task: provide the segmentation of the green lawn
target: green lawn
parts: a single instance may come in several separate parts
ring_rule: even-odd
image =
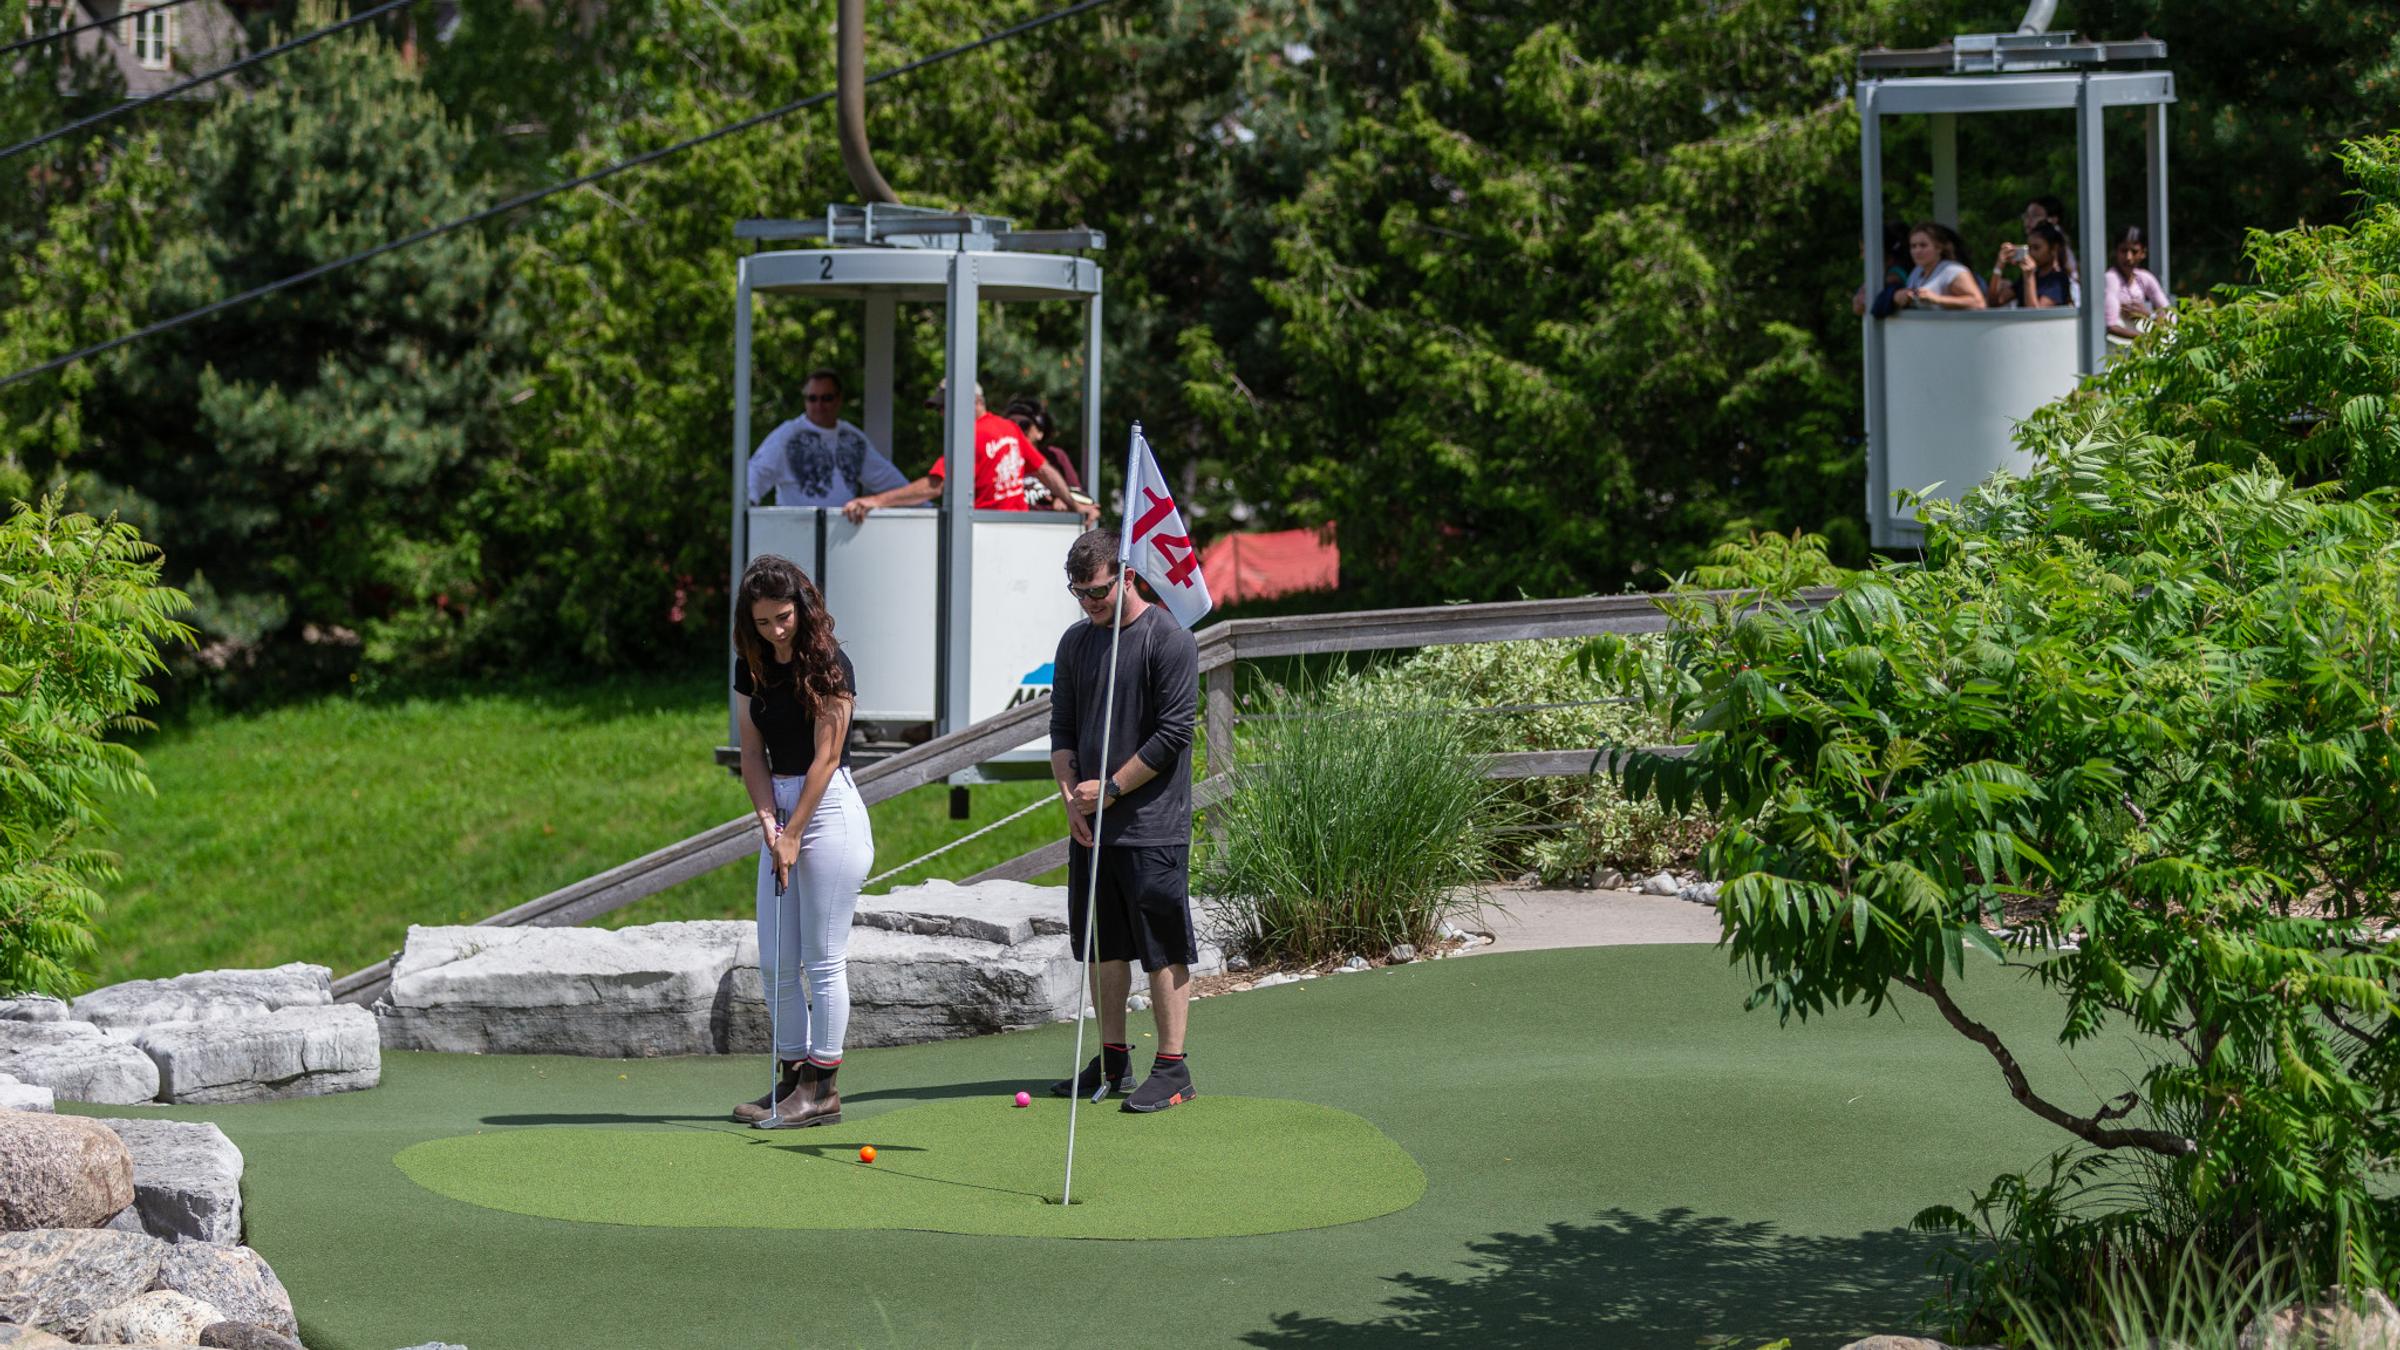
[[[198,717],[140,740],[158,795],[110,805],[124,879],[110,890],[97,982],[307,960],[347,973],[396,951],[409,925],[472,922],[746,812],[741,785],[711,758],[726,731],[718,680],[632,680],[574,689],[517,688],[380,701],[336,697],[250,715]],[[874,808],[879,873],[1048,793],[1042,782],[974,788],[972,821],[950,821],[945,786],[929,786]],[[751,914],[751,870],[732,865],[608,917],[610,924]],[[1029,849],[1064,830],[1058,813],[1042,811],[874,889],[972,873]]]
[[[1209,999],[1193,1008],[1190,1045],[1198,1098],[1161,1118],[1086,1112],[1078,1141],[1077,1196],[1103,1208],[1136,1188],[1155,1231],[1221,1234],[1244,1185],[1275,1185],[1325,1145],[1303,1130],[1245,1128],[1244,1112],[1263,1100],[1350,1113],[1422,1168],[1423,1194],[1364,1206],[1378,1216],[1332,1226],[1167,1240],[1074,1240],[1087,1221],[1054,1212],[1065,1105],[1044,1095],[1019,1112],[1007,1095],[1065,1073],[1073,1056],[1072,1027],[851,1054],[842,1073],[846,1120],[829,1129],[763,1134],[727,1124],[728,1106],[760,1089],[768,1063],[754,1056],[618,1061],[527,1056],[386,1055],[383,1086],[367,1092],[239,1106],[61,1109],[218,1122],[245,1154],[246,1235],[287,1283],[312,1350],[386,1350],[435,1338],[484,1350],[601,1347],[983,1346],[1576,1347],[1748,1350],[1782,1336],[1809,1350],[1908,1328],[1937,1283],[1925,1265],[1941,1241],[1904,1227],[1921,1206],[1960,1202],[1999,1171],[2033,1166],[2067,1139],[2011,1101],[1990,1059],[1912,994],[1872,1019],[1853,1007],[1789,1026],[1741,1009],[1750,982],[1715,949],[1687,945],[1524,953],[1409,965]],[[1976,963],[1962,991],[1972,1013],[2010,1037],[2037,1089],[2077,1111],[2121,1091],[2142,1061],[2121,1037],[2059,1048],[2055,998]],[[538,1154],[539,1176],[477,1180],[432,1154],[501,1160],[520,1147]],[[1248,1180],[1159,1188],[1195,1164]],[[1291,1195],[1335,1224],[1355,1198],[1312,1199]],[[1012,1236],[971,1235],[1004,1210]],[[889,1151],[870,1168],[853,1161],[862,1143]]]

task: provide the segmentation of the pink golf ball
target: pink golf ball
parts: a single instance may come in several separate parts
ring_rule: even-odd
[[[1029,1093],[1025,1091],[1020,1091],[1015,1094],[1014,1105],[1021,1108],[1031,1105],[1031,1098]]]

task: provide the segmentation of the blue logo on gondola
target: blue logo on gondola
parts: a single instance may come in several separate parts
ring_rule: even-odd
[[[1009,708],[1047,695],[1051,692],[1054,681],[1054,663],[1044,663],[1024,676],[1008,703]]]

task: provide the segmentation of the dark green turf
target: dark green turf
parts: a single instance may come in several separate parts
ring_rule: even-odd
[[[1406,1208],[1425,1192],[1424,1174],[1397,1145],[1357,1115],[1303,1103],[1211,1095],[1152,1116],[1124,1113],[1113,1103],[1079,1109],[1073,1204],[1061,1206],[1068,1103],[1045,1096],[1023,1109],[996,1095],[932,1103],[802,1131],[761,1131],[731,1124],[676,1130],[568,1127],[504,1130],[428,1141],[403,1150],[394,1161],[413,1181],[468,1204],[549,1218],[678,1228],[903,1229],[1000,1236],[1135,1239],[1248,1236],[1356,1222]],[[1155,1202],[1161,1189],[1189,1200],[1172,1206]],[[861,1162],[862,1145],[877,1150],[872,1164]]]
[[[2010,1100],[1990,1060],[1914,997],[1874,1020],[1850,1012],[1798,1027],[1740,1009],[1748,984],[1710,948],[1647,947],[1487,956],[1338,976],[1201,1002],[1192,1013],[1193,1070],[1201,1093],[1311,1102],[1362,1116],[1418,1160],[1428,1189],[1413,1207],[1337,1228],[1172,1242],[1089,1242],[900,1231],[655,1228],[542,1219],[459,1203],[418,1187],[392,1159],[428,1139],[519,1128],[655,1129],[714,1124],[767,1079],[763,1059],[601,1060],[387,1054],[384,1086],[365,1093],[246,1106],[95,1110],[218,1121],[245,1153],[248,1236],[288,1283],[311,1350],[388,1350],[437,1338],[483,1350],[608,1347],[1195,1345],[1384,1346],[1750,1346],[1788,1334],[1802,1350],[1906,1326],[1934,1287],[1923,1265],[1936,1242],[1902,1230],[1913,1212],[2040,1159],[2065,1139]],[[885,1051],[853,1051],[842,1075],[846,1110],[863,1135],[883,1113],[1043,1086],[1071,1067],[1073,1028]],[[1964,991],[1967,1008],[2013,1038],[2037,1087],[2076,1108],[2113,1096],[2137,1061],[2130,1045],[2058,1051],[2055,1005],[2033,989],[1987,972]],[[1209,1196],[1159,1194],[1159,1205],[1201,1205]]]

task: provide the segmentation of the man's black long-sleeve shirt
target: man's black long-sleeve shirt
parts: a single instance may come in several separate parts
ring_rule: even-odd
[[[1155,778],[1105,806],[1103,845],[1189,845],[1191,832],[1190,751],[1198,700],[1197,641],[1162,608],[1154,605],[1124,625],[1119,651],[1113,725],[1108,734],[1108,764],[1100,764],[1112,629],[1082,619],[1061,637],[1053,664],[1051,748],[1074,751],[1077,780],[1103,779],[1136,755],[1156,772]]]

